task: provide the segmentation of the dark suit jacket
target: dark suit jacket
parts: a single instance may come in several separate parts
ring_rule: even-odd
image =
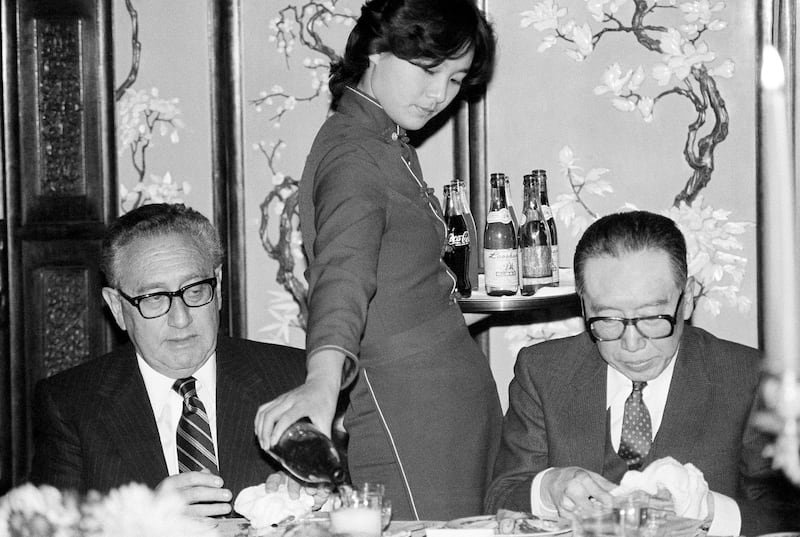
[[[597,473],[603,473],[607,432],[606,417],[606,364],[587,332],[573,337],[538,344],[521,350],[515,367],[515,376],[509,388],[509,409],[504,421],[502,442],[486,501],[487,510],[492,513],[501,507],[525,511],[530,510],[530,486],[535,475],[548,467],[578,466]],[[685,326],[662,421],[644,465],[668,455],[682,463],[691,462],[702,471],[712,490],[737,499],[745,517],[750,516],[750,500],[768,497],[772,478],[779,484],[783,479],[770,470],[770,462],[760,455],[769,438],[748,426],[760,379],[760,355],[754,349],[716,338],[701,329]]]
[[[31,478],[34,483],[47,483],[63,489],[106,491],[132,481],[155,487],[168,475],[155,420],[143,380],[138,368],[133,347],[129,346],[39,382],[36,389],[34,412],[34,455]],[[241,489],[262,482],[276,470],[259,446],[254,433],[254,419],[258,406],[303,382],[305,374],[305,352],[299,349],[219,336],[217,346],[217,430],[220,474],[235,498]]]

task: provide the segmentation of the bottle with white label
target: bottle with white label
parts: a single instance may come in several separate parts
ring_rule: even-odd
[[[558,286],[560,281],[559,272],[559,252],[557,228],[553,212],[550,206],[547,191],[547,178],[546,171],[542,169],[537,169],[532,171],[533,176],[538,177],[539,189],[539,203],[549,228],[551,240],[551,258],[553,266],[552,273],[552,286]]]
[[[532,175],[525,175],[523,180],[524,194],[523,212],[524,220],[519,229],[519,250],[521,262],[521,294],[525,296],[533,295],[541,288],[552,284],[551,238],[549,228],[539,203],[539,177]]]
[[[518,255],[516,231],[509,211],[505,195],[506,191],[504,177],[493,174],[491,178],[491,199],[484,234],[484,248],[483,252],[485,284],[487,294],[491,296],[499,296],[516,295],[519,286]]]

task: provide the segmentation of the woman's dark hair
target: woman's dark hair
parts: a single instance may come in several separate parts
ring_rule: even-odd
[[[462,83],[462,92],[467,92],[483,86],[490,78],[493,70],[495,51],[495,36],[492,28],[473,0],[370,0],[361,8],[361,14],[347,41],[344,57],[332,65],[329,86],[334,110],[346,85],[357,85],[369,64],[369,54],[388,52],[403,60],[424,59],[430,61],[430,66],[436,66],[448,59],[458,58],[470,50],[474,50],[474,58],[467,74]]]
[[[576,290],[581,296],[585,289],[585,265],[589,259],[600,257],[610,257],[617,258],[625,254],[649,250],[659,250],[667,254],[676,286],[681,290],[686,284],[688,272],[687,263],[687,248],[684,236],[674,221],[668,217],[645,211],[631,211],[606,215],[597,220],[587,228],[577,244],[573,262]]]

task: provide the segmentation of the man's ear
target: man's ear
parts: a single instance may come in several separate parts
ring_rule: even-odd
[[[117,290],[109,287],[103,287],[102,292],[102,296],[112,313],[118,326],[123,330],[126,330],[124,318],[122,312],[122,306],[120,297]]]
[[[696,292],[699,292],[699,283],[694,279],[696,278],[690,276],[687,280],[684,290],[682,311],[684,320],[687,321],[691,318],[694,310],[694,305]]]
[[[378,65],[377,64],[380,58],[380,53],[373,53],[368,55],[369,62],[374,65]]]
[[[218,310],[222,311],[221,310],[223,297],[222,290],[222,265],[220,264],[214,271],[215,276],[217,281],[215,292],[217,298]]]

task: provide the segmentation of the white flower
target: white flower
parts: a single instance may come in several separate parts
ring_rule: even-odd
[[[675,28],[670,28],[661,35],[660,44],[663,53],[662,58],[663,62],[655,64],[652,71],[653,76],[661,86],[668,84],[670,79],[673,75],[680,81],[689,76],[692,67],[699,64],[711,62],[716,58],[716,54],[708,50],[708,46],[704,41],[696,44],[684,38]]]
[[[683,12],[685,20],[690,23],[698,23],[707,26],[712,20],[713,14],[720,11],[725,8],[725,2],[716,2],[712,4],[707,0],[697,0],[680,4],[679,9]]]
[[[217,535],[216,530],[201,520],[185,516],[186,502],[177,490],[164,489],[154,492],[144,485],[132,483],[111,491],[107,496],[90,501],[84,508],[84,526],[92,530],[91,534],[100,537],[172,537],[178,535],[191,535],[201,537],[212,537]]]
[[[62,493],[53,487],[45,485],[38,487],[31,484],[26,484],[12,490],[0,499],[0,535],[70,537],[172,537],[178,535],[192,535],[200,537],[213,537],[217,535],[210,525],[185,515],[186,503],[177,491],[167,491],[153,492],[144,485],[130,484],[111,491],[106,497],[93,492],[81,503],[75,495]]]
[[[653,108],[654,102],[653,98],[649,97],[642,97],[637,104],[637,108],[641,115],[644,121],[648,123],[653,121]]]
[[[684,202],[663,212],[677,223],[686,238],[689,275],[694,278],[699,285],[697,291],[698,297],[706,297],[713,313],[719,311],[719,300],[724,299],[727,303],[740,309],[749,307],[749,300],[742,300],[738,295],[748,259],[732,252],[744,249],[738,237],[754,225],[748,222],[732,222],[728,220],[730,212],[704,205],[703,195],[699,195],[690,207]]]
[[[542,41],[537,49],[537,52],[542,52],[550,48],[556,44],[557,40],[556,36],[551,34],[544,37]]]
[[[605,70],[602,79],[604,84],[597,86],[594,90],[595,95],[601,95],[610,91],[612,94],[619,96],[623,91],[633,75],[633,70],[628,70],[623,76],[621,67],[618,63],[614,63]]]
[[[529,11],[525,11],[521,13],[521,27],[526,28],[532,25],[537,31],[554,30],[558,27],[558,19],[567,13],[567,8],[562,8],[552,0],[544,0],[534,5],[534,9]]]
[[[603,22],[605,19],[606,13],[612,15],[616,13],[623,4],[627,3],[627,0],[586,0],[587,5],[587,9],[591,14],[594,19],[598,22]]]
[[[566,54],[577,61],[582,61],[592,53],[593,49],[591,29],[586,22],[584,24],[580,26],[574,25],[571,30],[567,35],[569,39],[573,42],[576,47],[575,49],[566,50]]]
[[[735,69],[735,64],[731,59],[727,59],[720,65],[709,70],[709,73],[713,76],[718,76],[724,78],[730,78],[733,76]]]
[[[616,98],[612,100],[612,105],[616,108],[621,111],[628,112],[632,111],[636,109],[636,104],[632,101],[628,99],[624,98]]]

